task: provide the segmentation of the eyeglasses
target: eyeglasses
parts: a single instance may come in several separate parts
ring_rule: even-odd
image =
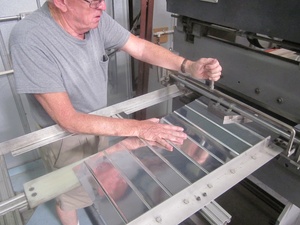
[[[88,3],[89,3],[89,7],[93,9],[97,9],[101,3],[105,1],[106,0],[94,0],[88,1],[90,0],[83,0]]]

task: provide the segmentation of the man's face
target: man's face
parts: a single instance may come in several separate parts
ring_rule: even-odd
[[[106,5],[105,0],[103,0],[97,4],[97,2],[94,2],[96,6],[96,8],[91,8],[89,3],[87,1],[83,0],[66,0],[67,2],[68,11],[65,14],[67,20],[73,28],[74,29],[80,32],[86,32],[97,27],[103,10],[106,10]]]

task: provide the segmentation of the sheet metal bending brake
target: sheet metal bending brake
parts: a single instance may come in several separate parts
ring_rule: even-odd
[[[259,173],[265,166],[279,164],[283,166],[270,176],[264,171],[267,177],[266,182],[293,204],[300,206],[300,198],[294,186],[279,180],[278,172],[283,171],[289,180],[288,174],[297,173],[296,179],[290,182],[299,182],[300,155],[299,140],[300,103],[299,94],[299,61],[284,59],[253,48],[246,47],[236,42],[237,37],[243,37],[250,40],[252,45],[257,45],[257,39],[288,46],[299,50],[300,33],[288,27],[298,27],[298,20],[293,18],[289,21],[278,21],[279,25],[269,24],[265,27],[260,27],[274,18],[288,18],[282,14],[282,7],[272,8],[274,2],[254,0],[241,5],[238,0],[217,1],[181,0],[167,0],[167,10],[173,13],[177,20],[177,25],[174,31],[174,49],[186,58],[214,56],[222,63],[224,77],[215,83],[196,80],[186,75],[169,71],[160,79],[165,88],[102,109],[92,114],[113,117],[123,117],[162,102],[173,102],[173,109],[166,115],[161,118],[161,123],[183,126],[188,137],[182,146],[175,146],[172,152],[168,151],[135,138],[122,139],[110,138],[106,149],[83,160],[25,183],[23,192],[0,203],[0,215],[9,215],[25,208],[33,209],[65,192],[82,185],[93,200],[99,224],[116,225],[128,224],[133,225],[153,224],[176,225],[186,220],[194,220],[196,215],[200,215],[212,224],[226,224],[230,222],[231,216],[214,200],[244,179],[254,174],[263,180],[263,173]],[[73,135],[56,125],[4,142],[0,144],[0,156],[9,153],[15,156],[27,152]],[[287,9],[300,8],[299,2],[294,0],[284,3]],[[292,82],[282,82],[284,74],[288,74]],[[283,42],[278,39],[271,40],[265,36],[282,37]],[[267,8],[274,9],[261,13],[253,10],[259,10]],[[236,15],[237,8],[246,15]],[[252,5],[264,4],[264,7],[257,8]],[[256,19],[240,19],[242,16]],[[224,21],[224,12],[228,20]],[[274,166],[271,170],[279,168]]]

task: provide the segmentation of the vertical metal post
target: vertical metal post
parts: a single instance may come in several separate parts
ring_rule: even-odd
[[[39,9],[41,7],[41,3],[40,0],[36,0],[37,6]]]
[[[133,27],[133,21],[134,19],[133,16],[134,18],[133,13],[133,0],[129,0],[129,19],[130,31]]]
[[[140,34],[140,38],[150,41],[152,40],[153,13],[154,5],[154,0],[141,0],[141,5]],[[150,65],[146,63],[142,62],[139,62],[138,69],[138,74],[137,95],[139,96],[148,92],[148,88],[149,74]],[[135,117],[137,118],[135,119],[145,119],[146,117],[146,110],[142,110],[142,111],[136,113]]]
[[[16,93],[15,82],[13,76],[9,75],[8,74],[8,79],[16,106],[18,111],[23,128],[25,133],[30,133],[31,131],[24,107],[20,96]],[[4,67],[5,70],[11,70],[12,68],[12,64],[8,53],[6,49],[4,41],[1,30],[0,31],[0,53]]]

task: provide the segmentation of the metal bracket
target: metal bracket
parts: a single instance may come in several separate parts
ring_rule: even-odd
[[[213,3],[218,3],[218,0],[201,0],[201,1]]]
[[[212,101],[210,101],[208,105],[208,111],[209,111],[213,113],[222,119],[223,119],[223,124],[240,123],[238,124],[244,123],[248,123],[253,121],[244,116],[237,114],[232,111],[232,108],[226,108],[222,106],[219,102],[216,103]]]
[[[278,225],[284,225],[295,224],[299,224],[300,222],[300,218],[299,213],[300,215],[300,209],[296,206],[290,203],[285,207],[285,208],[278,219],[276,223]]]

